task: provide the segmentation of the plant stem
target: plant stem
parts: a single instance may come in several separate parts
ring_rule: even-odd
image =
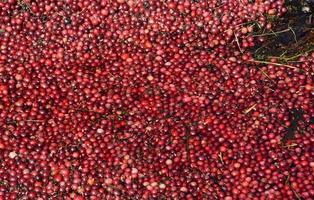
[[[266,36],[273,35],[277,36],[277,34],[284,33],[292,30],[290,29],[292,28],[289,28],[281,31],[273,32],[273,31],[269,33],[260,34],[254,35],[251,36],[256,37]]]
[[[258,60],[248,60],[251,62],[260,63],[265,64],[269,64],[278,66],[282,66],[292,69],[299,69],[299,68],[289,65],[278,63],[271,62]]]
[[[243,51],[240,46],[238,38],[234,32],[235,40],[239,49],[242,54],[243,52]]]

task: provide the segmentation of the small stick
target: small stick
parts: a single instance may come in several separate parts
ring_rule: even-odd
[[[273,35],[278,36],[276,35],[282,33],[287,32],[292,30],[289,28],[281,31],[274,32],[272,31],[271,33],[267,33],[255,35],[251,35],[254,37],[266,36]]]
[[[185,147],[187,154],[187,161],[190,162],[190,149],[189,145],[190,135],[190,129],[187,125],[185,128],[187,130],[185,130],[186,132],[185,137],[185,141],[186,145],[185,143]]]
[[[294,189],[290,183],[290,176],[289,174],[286,178],[285,182],[286,186],[287,184],[295,196],[297,200],[302,200],[302,198]]]
[[[37,122],[40,123],[45,121],[43,120],[36,120],[28,119],[30,120],[25,120],[25,122]]]
[[[290,57],[282,57],[284,56],[277,57],[273,56],[269,58],[278,58],[283,60],[287,62],[292,62],[291,59],[292,60],[297,59],[299,57],[306,55],[311,52],[314,51],[313,47],[312,49],[310,49],[302,53],[300,53]],[[293,61],[293,62],[297,62],[298,61]]]
[[[223,153],[221,152],[219,152],[218,156],[221,163],[224,165],[223,157]]]
[[[266,77],[270,80],[272,80],[270,76],[263,70],[259,68],[259,69],[265,77]]]
[[[86,10],[94,6],[93,4],[92,4],[88,6],[83,8],[82,10],[75,13],[73,13],[77,15],[76,16],[80,15],[82,13]]]
[[[80,109],[74,109],[74,113],[75,111],[78,112],[92,112],[93,113],[104,114],[104,113],[94,110],[84,109],[80,108],[82,109],[78,108]]]
[[[289,65],[278,63],[270,62],[266,61],[254,60],[248,60],[251,62],[259,63],[266,64],[270,64],[278,66],[282,66],[292,69],[299,69],[299,68]]]
[[[234,32],[235,40],[239,49],[242,54],[243,52],[243,51],[240,46],[238,38]]]
[[[290,149],[291,147],[295,147],[299,145],[295,143],[291,143],[293,144],[286,145],[282,147]]]
[[[294,31],[290,26],[289,28],[293,34],[294,35],[294,39],[296,43],[298,42],[297,39],[296,35]]]
[[[298,200],[302,200],[302,198],[300,196],[294,189],[291,185],[290,183],[289,185],[290,189],[291,189],[295,196]]]
[[[247,114],[254,109],[257,105],[258,104],[255,104],[253,105],[244,111],[244,114]]]

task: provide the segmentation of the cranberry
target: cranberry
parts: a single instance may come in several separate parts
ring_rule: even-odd
[[[249,50],[258,42],[268,40],[265,36],[254,37],[255,23],[267,32],[275,26],[268,16],[282,16],[287,10],[283,0],[252,1],[248,0],[207,1],[103,0],[45,0],[2,0],[0,7],[0,199],[92,199],[291,199],[310,199],[314,194],[313,183],[312,138],[313,122],[313,53],[299,57],[297,62],[287,65],[279,64],[276,59],[264,62],[254,60]]]

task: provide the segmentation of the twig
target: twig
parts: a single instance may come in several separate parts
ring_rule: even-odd
[[[17,2],[19,6],[21,6],[24,11],[28,11],[31,15],[35,16],[34,12],[30,9],[30,5],[23,0],[18,0],[18,2]]]
[[[248,25],[254,25],[252,26],[257,25],[260,30],[262,28],[259,22],[257,21],[250,21],[248,22],[247,22],[236,25],[236,27],[240,27]]]
[[[88,9],[94,6],[93,2],[92,4],[91,4],[88,6],[83,8],[82,10],[75,13],[72,15],[76,15],[77,16],[84,12]]]
[[[297,39],[296,35],[294,31],[290,26],[289,28],[293,34],[294,35],[294,39],[296,43],[298,42]]]
[[[285,57],[282,55],[278,57],[274,56],[268,57],[271,58],[275,58],[280,59],[286,62],[297,62],[292,60],[294,60],[302,56],[306,55],[311,52],[314,51],[314,49],[310,49],[302,53],[300,53],[290,57]]]
[[[302,200],[302,198],[300,196],[294,189],[291,185],[290,183],[289,186],[290,190],[291,189],[295,196],[298,200]]]
[[[186,133],[185,137],[187,156],[187,160],[190,164],[190,150],[189,145],[190,133],[190,129],[187,125],[186,128]]]
[[[223,153],[221,152],[219,152],[218,156],[221,163],[224,165],[223,157]]]
[[[292,69],[301,69],[290,65],[289,65],[278,63],[271,62],[258,60],[248,60],[251,62],[260,63],[265,64],[269,64],[278,66],[282,66]]]
[[[266,36],[273,35],[278,36],[276,35],[282,33],[286,32],[291,31],[291,28],[286,29],[281,31],[274,32],[273,30],[271,33],[266,33],[262,34],[252,35],[253,37],[257,37]]]
[[[285,148],[291,149],[290,148],[298,146],[298,144],[294,143],[286,145],[282,146]]]
[[[295,191],[290,182],[290,175],[288,175],[287,177],[286,175],[285,185],[289,185],[288,186],[294,194],[297,200],[302,200],[302,197]]]
[[[242,54],[243,52],[243,51],[240,46],[238,38],[234,32],[235,40],[239,49]]]
[[[258,104],[255,104],[253,105],[244,111],[244,114],[247,114],[254,109],[257,105]]]
[[[214,183],[215,184],[222,190],[220,191],[224,191],[222,192],[226,191],[226,188],[221,185],[217,177],[210,174],[208,174],[209,177]]]
[[[89,112],[101,114],[103,115],[104,113],[94,110],[92,110],[81,108],[77,108],[79,109],[73,109],[74,112]]]
[[[265,77],[266,77],[270,80],[272,80],[270,76],[263,70],[259,68],[259,69]]]
[[[272,30],[271,29],[271,33],[273,33],[277,38],[278,36],[278,34]]]
[[[45,121],[43,120],[36,120],[28,119],[30,120],[25,120],[25,122],[34,122],[41,123]]]

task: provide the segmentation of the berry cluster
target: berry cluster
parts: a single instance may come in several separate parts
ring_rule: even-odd
[[[268,62],[255,60],[248,50],[255,45],[254,29],[258,26],[269,30],[273,25],[267,21],[267,16],[281,17],[286,11],[283,0],[107,0],[0,0],[0,200],[29,199],[43,200],[50,199],[98,200],[105,199],[189,199],[222,199],[226,200],[239,199],[265,200],[269,199],[310,199],[314,197],[313,104],[313,79],[314,53],[301,57],[294,65],[280,64],[274,59]]]

